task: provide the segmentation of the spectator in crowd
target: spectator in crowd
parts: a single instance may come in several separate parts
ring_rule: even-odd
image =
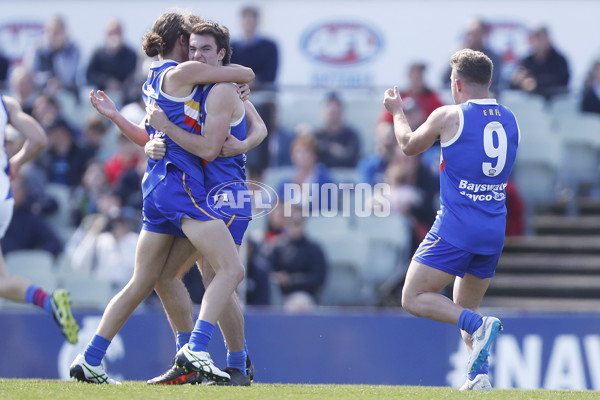
[[[41,125],[46,127],[54,124],[58,119],[63,119],[61,113],[62,113],[60,105],[57,101],[55,97],[50,96],[46,95],[40,95],[34,100],[32,108],[32,115]]]
[[[11,72],[9,80],[10,91],[12,95],[20,104],[24,112],[30,115],[32,115],[33,104],[39,94],[36,90],[33,80],[33,76],[27,68],[21,65],[14,68]]]
[[[317,305],[319,292],[324,284],[328,268],[324,252],[318,244],[305,235],[305,220],[301,207],[291,206],[291,215],[285,218],[285,232],[273,247],[267,257],[272,267],[271,279],[279,288],[283,296],[283,308],[291,311],[310,310]]]
[[[136,71],[137,55],[135,51],[123,41],[123,29],[121,23],[118,19],[113,18],[108,21],[106,28],[106,35],[104,44],[94,50],[89,62],[86,73],[87,83],[97,89],[111,93],[111,97],[121,103],[123,102],[125,86],[127,80],[132,78]]]
[[[109,184],[115,188],[118,184],[123,173],[128,170],[136,167],[141,157],[142,158],[146,159],[142,148],[132,142],[125,135],[119,135],[118,140],[118,147],[117,152],[110,157],[104,164],[105,171],[107,175]]]
[[[27,54],[24,61],[26,66],[33,72],[35,82],[39,90],[51,96],[55,95],[60,91],[66,91],[72,94],[77,101],[79,101],[79,92],[78,79],[80,56],[80,49],[75,43],[71,41],[68,35],[65,20],[60,16],[52,16],[46,21],[43,41],[34,48],[31,53]]]
[[[501,82],[502,62],[502,58],[493,50],[489,46],[487,41],[490,31],[489,24],[484,20],[480,18],[474,18],[468,22],[464,35],[462,48],[469,48],[473,50],[481,51],[489,57],[493,63],[494,67],[492,77],[492,82],[489,90],[497,97],[499,97],[499,93],[503,86],[503,82]],[[443,84],[446,85],[450,83],[451,68],[449,66],[442,79]]]
[[[249,180],[254,180],[263,181],[263,176],[264,170],[268,167],[291,166],[290,146],[295,134],[293,130],[282,126],[279,120],[278,107],[276,101],[267,101],[259,106],[257,109],[266,125],[268,133],[266,140],[248,152],[246,166]]]
[[[102,196],[110,190],[105,172],[101,161],[96,159],[90,159],[82,177],[81,183],[73,190],[71,200],[71,213],[74,226],[79,226],[85,217],[99,212],[99,202]]]
[[[419,62],[415,62],[410,65],[408,71],[408,78],[409,84],[406,90],[401,91],[401,95],[403,99],[412,99],[423,113],[422,118],[415,127],[415,129],[437,108],[444,104],[436,92],[429,87],[425,81],[426,64]],[[393,122],[392,116],[387,110],[383,109],[379,120],[382,120],[391,123]],[[448,78],[450,76],[448,72]]]
[[[321,187],[323,184],[333,182],[326,166],[318,162],[317,143],[316,138],[307,132],[296,137],[291,145],[292,162],[294,167],[291,175],[287,177],[280,183],[278,191],[280,197],[286,201],[294,201],[302,205],[312,212],[318,213],[321,210],[326,210],[331,206],[330,202],[323,202],[321,196]],[[286,190],[286,184],[295,184],[293,190],[290,190],[291,186]],[[285,198],[287,194],[291,198]]]
[[[115,288],[121,288],[128,282],[133,272],[138,234],[132,231],[131,223],[125,211],[119,208],[115,208],[107,213],[89,215],[83,223],[87,228],[82,238],[72,250],[70,258],[73,270],[89,270],[94,278],[111,282]]]
[[[331,92],[326,97],[323,107],[323,126],[316,130],[314,134],[317,140],[318,148],[318,161],[329,167],[356,167],[360,154],[360,141],[359,136],[355,129],[349,126],[345,120],[344,105],[341,99],[337,93]]]
[[[269,125],[268,126],[268,134],[267,139],[262,143],[267,143],[268,147],[269,161],[269,167],[275,167],[288,166],[292,165],[290,151],[290,146],[295,136],[295,132],[281,124],[278,107],[275,102],[269,103],[271,108]]]
[[[537,26],[532,29],[529,34],[529,42],[531,53],[521,60],[520,64],[515,71],[511,79],[511,87],[522,90],[526,92],[542,95],[547,100],[551,99],[554,95],[567,93],[570,74],[567,59],[554,46],[547,27],[543,26]]]
[[[48,139],[48,145],[44,152],[36,159],[36,164],[41,167],[45,174],[49,183],[55,183],[65,185],[72,189],[81,184],[81,178],[91,155],[80,147],[76,140],[74,132],[67,122],[62,119],[58,119],[46,128]]]
[[[268,259],[268,255],[285,231],[285,226],[284,207],[279,203],[267,216],[267,226],[264,232],[256,232],[252,235],[248,235],[247,246],[246,301],[247,305],[257,305],[262,306],[272,304],[271,293],[270,276],[272,269]]]
[[[103,117],[97,113],[91,113],[86,116],[84,125],[82,129],[81,146],[84,152],[91,157],[98,157],[101,148],[102,148],[108,129]]]
[[[580,111],[588,113],[595,113],[600,114],[600,58],[597,58],[593,64],[584,83],[583,93],[581,99]]]
[[[26,183],[21,176],[17,176],[11,183],[11,188],[14,199],[14,208],[13,217],[1,244],[4,254],[18,250],[28,250],[39,249],[48,251],[57,256],[63,251],[63,244],[58,234],[39,212],[39,205],[36,204],[29,194],[29,190]]]
[[[381,121],[376,124],[374,132],[375,143],[374,150],[374,154],[368,156],[361,159],[357,166],[360,182],[367,183],[371,185],[384,182],[384,174],[390,162],[394,156],[397,145],[392,122]]]
[[[525,204],[517,187],[511,179],[509,179],[506,189],[506,206],[507,210],[506,231],[506,236],[517,236],[525,234]]]
[[[253,6],[246,6],[241,9],[240,17],[244,37],[237,40],[233,40],[231,44],[232,50],[231,63],[238,64],[251,68],[257,77],[250,83],[251,89],[254,91],[274,89],[279,63],[278,46],[274,41],[261,35],[258,30],[260,14],[259,9]]]
[[[6,87],[7,79],[9,74],[10,60],[6,57],[1,49],[0,50],[0,89],[3,89],[2,90]]]

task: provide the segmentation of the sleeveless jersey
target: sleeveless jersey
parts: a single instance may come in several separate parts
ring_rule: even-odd
[[[0,110],[0,200],[12,198],[12,192],[10,187],[9,170],[9,162],[5,147],[6,141],[6,130],[9,117],[7,108],[1,95],[0,96],[0,101],[1,105]]]
[[[213,207],[220,209],[220,213],[226,216],[233,216],[251,218],[251,201],[246,183],[246,173],[245,169],[246,159],[246,154],[241,154],[233,157],[217,157],[214,161],[204,163],[205,183],[206,190],[214,203]],[[234,136],[239,140],[245,140],[247,126],[245,113],[240,119],[230,124],[229,134]],[[204,124],[207,113],[206,106],[206,100],[214,84],[205,85],[203,92],[202,109],[202,132],[204,132]]]
[[[201,98],[202,94],[201,87],[195,87],[191,94],[182,98],[170,96],[162,91],[162,81],[167,71],[179,64],[171,59],[152,62],[147,79],[143,86],[142,93],[145,105],[155,103],[162,108],[171,122],[191,133],[200,134],[201,128],[198,122],[201,118]],[[204,180],[203,172],[200,158],[188,152],[182,148],[162,132],[155,130],[146,120],[146,130],[151,139],[159,137],[165,138],[167,149],[165,157],[157,162],[149,158],[145,175],[142,181],[142,187],[144,199],[166,176],[166,168],[167,164],[173,164],[182,171],[200,181]]]
[[[460,119],[460,124],[457,134],[449,141],[442,144],[442,156],[440,176],[440,209],[431,230],[446,241],[456,247],[475,254],[493,254],[501,251],[504,243],[506,219],[505,190],[511,170],[515,160],[520,134],[516,119],[512,112],[492,99],[471,100],[458,106]]]

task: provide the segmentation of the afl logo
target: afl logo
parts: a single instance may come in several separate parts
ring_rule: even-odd
[[[12,63],[17,64],[21,62],[26,50],[37,42],[42,38],[44,30],[43,23],[23,20],[19,20],[14,22],[6,22],[0,25],[0,46],[3,50],[4,55],[8,57]]]
[[[362,23],[346,22],[328,22],[316,26],[308,30],[303,36],[301,43],[301,49],[307,56],[316,61],[326,64],[338,66],[343,66],[359,64],[367,61],[373,58],[383,47],[383,41],[381,35],[377,33],[375,29]]]
[[[251,210],[253,220],[254,219],[268,215],[277,205],[279,201],[279,197],[276,191],[272,187],[261,182],[248,180],[249,181],[233,180],[221,183],[210,190],[207,196],[207,203],[209,208],[216,214],[226,218],[230,218],[236,215],[247,218],[246,213]]]

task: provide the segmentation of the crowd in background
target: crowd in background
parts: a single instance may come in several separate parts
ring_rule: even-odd
[[[43,40],[28,51],[20,64],[12,64],[4,57],[0,57],[0,77],[5,93],[15,97],[24,109],[44,127],[48,137],[47,149],[12,182],[16,213],[1,246],[6,253],[22,249],[44,249],[56,255],[68,255],[72,269],[89,270],[92,275],[121,287],[130,277],[140,223],[142,202],[140,184],[145,169],[146,157],[142,148],[130,142],[96,112],[73,116],[72,107],[85,101],[90,88],[107,91],[127,117],[138,124],[145,116],[140,89],[145,77],[149,60],[123,41],[123,25],[117,18],[107,22],[104,44],[95,49],[89,60],[82,60],[77,42],[68,34],[68,21],[53,15],[46,20]],[[232,41],[232,62],[251,67],[257,75],[252,87],[257,109],[267,124],[269,135],[265,142],[248,153],[247,169],[250,180],[263,180],[267,168],[288,167],[289,174],[277,183],[276,191],[286,182],[323,184],[336,181],[332,169],[355,169],[358,182],[390,184],[391,191],[388,195],[392,213],[405,215],[411,222],[411,249],[416,248],[435,218],[437,207],[439,147],[419,156],[406,157],[396,144],[390,114],[383,110],[371,132],[360,132],[347,121],[343,91],[332,91],[323,99],[321,121],[318,125],[283,126],[276,94],[279,51],[276,41],[259,34],[260,13],[256,8],[246,7],[239,13],[244,35]],[[270,213],[266,231],[259,240],[248,240],[248,304],[270,304],[272,288],[276,287],[291,307],[306,309],[319,303],[318,295],[326,279],[328,264],[327,256],[317,242],[305,234],[303,217],[296,212],[286,218],[277,211]],[[549,99],[568,92],[569,84],[581,93],[581,112],[600,113],[600,58],[594,63],[584,83],[569,82],[569,61],[553,44],[550,29],[544,26],[532,27],[529,38],[530,54],[522,59],[509,80],[503,81],[499,73],[502,60],[486,43],[487,26],[484,20],[476,19],[465,24],[464,46],[483,51],[494,61],[496,73],[492,81],[492,90],[501,100],[503,90],[520,90]],[[408,86],[401,89],[406,115],[413,130],[422,124],[433,110],[444,104],[443,98],[427,83],[427,62],[415,61],[408,66]],[[507,235],[523,234],[523,204],[514,185],[509,185],[507,206],[509,211]],[[22,138],[17,131],[8,131],[6,148],[9,155],[19,148]],[[374,151],[367,153],[363,151],[365,138],[372,138]],[[327,202],[317,202],[315,207],[331,207]],[[305,198],[318,197],[318,193],[304,193]],[[440,86],[448,83],[445,76],[439,78]],[[65,213],[66,217],[58,220],[57,213]]]

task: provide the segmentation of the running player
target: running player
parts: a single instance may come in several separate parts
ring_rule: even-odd
[[[23,111],[17,100],[8,96],[0,95],[0,143],[6,142],[4,137],[7,124],[11,125],[25,136],[25,142],[20,150],[9,159],[3,145],[0,151],[0,198],[4,200],[0,201],[0,239],[4,236],[12,218],[14,201],[10,186],[10,180],[17,177],[21,166],[28,162],[41,152],[46,144],[47,139],[43,129],[36,120]],[[0,247],[0,297],[14,301],[31,303],[43,309],[53,316],[67,340],[73,344],[77,342],[79,327],[71,312],[69,294],[63,289],[57,289],[51,295],[41,288],[31,283],[27,278],[9,274]]]
[[[137,306],[151,292],[164,269],[170,252],[178,256],[181,242],[185,246],[189,240],[200,253],[210,261],[215,270],[215,277],[206,290],[199,317],[190,338],[191,348],[183,348],[191,358],[189,366],[208,379],[229,382],[230,376],[216,367],[206,350],[219,315],[245,274],[233,241],[223,221],[201,206],[205,203],[204,175],[199,159],[182,149],[167,137],[169,153],[159,162],[150,160],[142,183],[143,197],[143,225],[137,247],[134,273],[129,283],[109,302],[96,333],[83,354],[78,355],[71,365],[70,375],[80,381],[115,384],[119,383],[108,377],[101,363],[110,342]],[[183,128],[198,135],[200,128],[197,122],[200,110],[201,92],[197,87],[198,83],[227,81],[248,82],[255,77],[250,69],[238,66],[214,67],[196,62],[186,62],[188,55],[190,17],[172,12],[161,15],[154,23],[151,32],[145,35],[143,45],[146,55],[160,57],[152,65],[146,82],[143,87],[144,101],[148,104],[156,101]],[[107,116],[132,140],[143,146],[150,137],[163,135],[146,123],[144,132],[138,126],[126,120],[118,112]],[[92,91],[90,101],[98,100]],[[179,259],[178,268],[184,261]],[[174,240],[177,235],[182,240]]]
[[[482,317],[478,312],[481,301],[495,271],[504,243],[506,217],[505,190],[516,155],[520,134],[516,119],[511,111],[490,98],[489,90],[493,68],[491,60],[479,51],[464,49],[451,56],[451,90],[456,105],[443,106],[435,110],[422,126],[413,132],[407,123],[403,110],[403,102],[397,87],[385,90],[384,105],[393,116],[395,134],[402,151],[408,155],[420,154],[440,139],[442,151],[440,179],[440,210],[430,231],[415,253],[409,266],[402,295],[402,306],[409,314],[458,325],[470,355],[467,380],[460,390],[491,390],[487,363],[490,347],[503,327],[497,318],[489,316]],[[454,280],[453,301],[439,293]]]
[[[165,113],[153,104],[147,107],[148,122],[160,131],[165,133],[183,148],[204,159],[205,186],[209,192],[215,194],[207,199],[209,208],[217,209],[226,223],[238,249],[251,217],[251,204],[246,183],[245,164],[245,154],[238,154],[232,157],[214,157],[215,153],[201,143],[196,136],[191,135],[168,120]],[[202,112],[202,134],[221,143],[226,139],[240,143],[246,139],[246,117],[243,103],[236,94],[234,85],[227,83],[212,85],[206,85],[204,89]],[[244,347],[244,322],[238,299],[234,296],[230,310],[235,312],[223,313],[219,319],[228,347],[227,366],[226,370],[231,376],[230,385],[250,385],[250,377],[246,376],[246,351]],[[190,42],[190,59],[216,66],[229,63],[231,51],[229,45],[229,35],[226,28],[214,22],[204,22],[193,27]],[[172,294],[157,285],[157,291],[169,316],[177,311],[170,310],[168,305],[174,303],[166,300],[179,292]],[[214,273],[211,265],[205,265],[201,267],[205,285],[209,285]],[[149,155],[153,153],[155,149],[148,149],[150,145],[157,142],[156,138],[146,145]],[[175,371],[171,370],[167,375],[174,375]],[[161,141],[156,144],[160,148]],[[164,277],[168,280],[173,277]]]

